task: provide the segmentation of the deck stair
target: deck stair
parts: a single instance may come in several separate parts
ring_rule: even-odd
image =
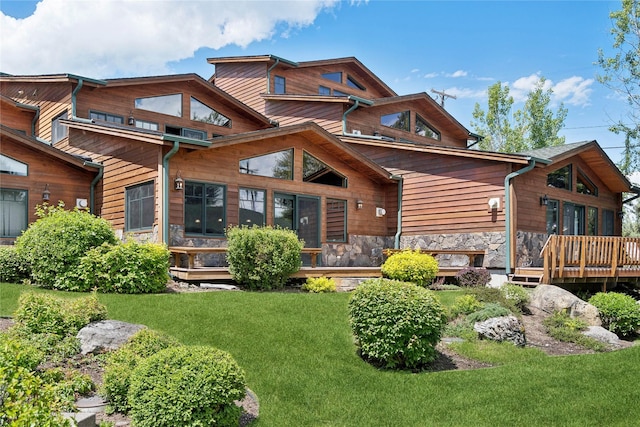
[[[543,273],[542,269],[530,268],[517,268],[514,274],[509,275],[509,283],[516,284],[525,287],[535,287],[542,283]]]

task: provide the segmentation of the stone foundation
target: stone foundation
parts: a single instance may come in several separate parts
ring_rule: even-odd
[[[544,233],[537,233],[517,231],[516,236],[516,267],[543,267],[543,260],[541,257],[541,252],[544,245],[548,238],[548,234]]]
[[[381,265],[384,261],[383,249],[393,247],[394,241],[392,237],[376,236],[350,235],[348,243],[327,243],[323,244],[322,259],[322,265],[332,267],[376,267]]]

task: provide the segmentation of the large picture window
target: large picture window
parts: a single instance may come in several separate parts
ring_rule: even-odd
[[[210,107],[193,97],[191,97],[190,105],[191,113],[191,120],[198,121],[224,127],[231,127],[231,120],[227,117]]]
[[[26,190],[8,189],[0,189],[0,237],[17,237],[27,228],[28,208],[28,194]]]
[[[12,158],[4,155],[0,154],[0,173],[5,174],[21,176],[28,176],[28,168],[27,164],[23,163]]]
[[[289,180],[293,180],[293,149],[290,149],[255,157],[240,160],[239,165],[239,172],[243,174],[262,176]]]
[[[190,234],[223,236],[226,225],[225,207],[226,203],[226,189],[224,185],[204,183],[188,182],[185,185],[185,233]]]
[[[265,197],[266,193],[265,190],[243,188],[239,188],[239,225],[246,225],[248,226],[257,225],[261,226],[266,224],[265,217],[266,210]]]
[[[381,116],[381,125],[389,127],[406,131],[410,131],[410,111],[406,111],[402,112],[394,113]]]
[[[165,95],[151,97],[135,98],[135,108],[154,112],[178,117],[182,117],[182,94],[173,94],[169,95]]]
[[[143,184],[125,188],[126,209],[125,213],[126,231],[146,230],[151,229],[154,223],[155,217],[155,205],[154,182],[149,182]]]

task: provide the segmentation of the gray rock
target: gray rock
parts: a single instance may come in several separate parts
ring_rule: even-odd
[[[474,324],[474,329],[480,336],[480,337],[500,342],[504,341],[508,341],[518,346],[524,346],[526,343],[525,331],[522,323],[515,316],[509,315],[510,316],[495,317]]]
[[[602,325],[599,313],[596,307],[582,300],[568,291],[553,285],[540,285],[535,288],[531,295],[531,301],[529,305],[539,309],[549,314],[560,311],[567,311],[570,317],[579,318],[585,321],[592,326],[600,326]]]
[[[591,326],[581,333],[584,335],[597,340],[604,343],[610,344],[616,346],[622,346],[623,344],[619,338],[616,334],[600,326]]]
[[[147,326],[136,324],[132,324],[115,320],[105,320],[91,323],[80,330],[77,335],[80,342],[81,350],[82,354],[94,353],[107,350],[115,350],[121,346],[134,334]]]

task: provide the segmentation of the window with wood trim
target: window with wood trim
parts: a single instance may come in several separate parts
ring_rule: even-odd
[[[240,160],[239,165],[239,172],[243,174],[262,176],[289,180],[293,180],[293,149],[289,149],[277,152]]]
[[[592,236],[598,236],[598,209],[594,207],[589,207],[587,217],[587,235]]]
[[[410,130],[410,111],[405,111],[383,115],[381,116],[380,121],[381,125],[392,128],[408,131]]]
[[[60,123],[60,120],[68,118],[68,112],[66,111],[57,116],[52,120],[51,129],[51,142],[54,143],[58,142],[63,139],[67,137],[68,133],[68,128]]]
[[[286,92],[286,80],[284,77],[275,75],[274,80],[274,93],[277,94],[285,94]]]
[[[548,235],[554,234],[558,234],[559,214],[559,200],[549,200],[547,205],[546,214],[546,231]]]
[[[324,78],[338,83],[342,83],[342,72],[329,72],[327,73],[323,73],[322,76]]]
[[[305,182],[321,184],[347,188],[347,179],[328,165],[305,151],[303,154],[303,181]]]
[[[261,189],[239,188],[239,225],[246,225],[248,226],[257,225],[261,226],[266,224],[266,191]]]
[[[567,202],[563,202],[563,235],[585,235],[585,208],[586,207]]]
[[[27,228],[28,214],[28,194],[27,190],[0,188],[0,237],[18,237]]]
[[[547,175],[547,186],[555,188],[569,190],[569,192],[572,188],[572,165],[568,165],[564,167],[552,172]]]
[[[28,165],[12,158],[4,155],[0,153],[0,174],[4,174],[20,176],[28,176]]]
[[[607,236],[614,236],[614,219],[615,221],[614,211],[610,210],[603,210],[602,215],[602,235]]]
[[[135,108],[177,117],[182,117],[182,94],[172,94],[168,95],[136,98],[134,104]]]
[[[582,170],[578,168],[578,173],[576,179],[577,180],[576,185],[576,192],[583,194],[591,195],[596,196],[598,195],[598,189]]]
[[[347,200],[327,199],[326,201],[326,217],[325,221],[326,225],[326,241],[331,242],[347,242]]]
[[[366,88],[352,77],[351,76],[347,76],[347,80],[346,82],[347,86],[364,91],[366,90]]]
[[[185,233],[190,234],[216,236],[224,236],[226,224],[226,217],[225,213],[226,203],[226,186],[219,184],[204,183],[194,182],[185,182],[184,212],[185,222]]]
[[[206,140],[206,132],[201,130],[192,129],[173,126],[166,125],[165,128],[165,132],[168,134],[183,136],[183,137],[188,138],[202,140]]]
[[[122,116],[102,112],[98,111],[90,111],[89,115],[90,119],[100,121],[119,124],[124,124],[124,117]]]
[[[147,230],[152,228],[155,220],[155,203],[154,182],[149,182],[125,188],[125,230],[130,231]]]
[[[231,128],[231,119],[200,101],[193,97],[191,97],[190,107],[191,113],[191,120],[207,123],[219,126]]]
[[[441,140],[441,134],[436,130],[424,119],[420,115],[416,114],[415,133],[420,136],[431,138],[437,140]]]

